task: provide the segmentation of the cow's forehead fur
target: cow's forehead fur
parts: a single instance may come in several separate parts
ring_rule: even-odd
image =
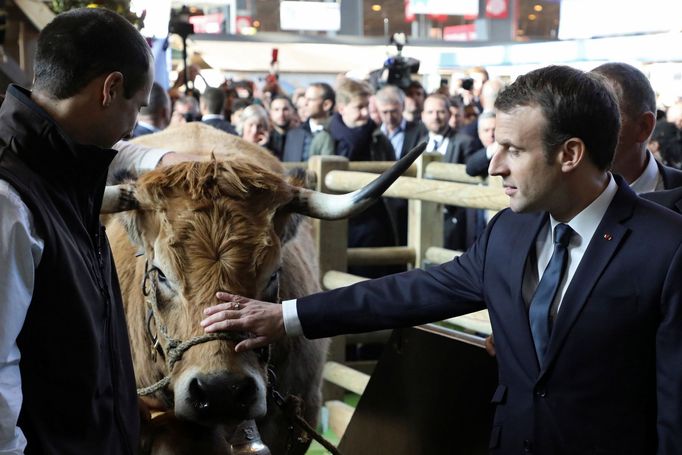
[[[148,246],[156,240],[164,247],[163,255],[168,267],[177,272],[178,279],[182,280],[187,295],[203,299],[208,298],[218,289],[254,295],[257,278],[277,265],[280,253],[280,242],[278,228],[285,221],[277,219],[285,216],[277,212],[278,208],[290,201],[293,196],[292,188],[281,176],[271,173],[238,158],[234,157],[225,161],[189,162],[157,170],[145,175],[138,181],[137,196],[142,205],[150,208],[139,215],[145,220],[137,219]]]

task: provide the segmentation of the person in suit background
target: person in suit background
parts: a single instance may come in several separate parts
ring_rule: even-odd
[[[218,88],[208,87],[201,96],[200,103],[201,121],[218,129],[237,136],[237,132],[233,125],[225,118],[224,112],[226,96],[224,91]]]
[[[424,103],[424,109],[422,113],[422,123],[425,129],[421,141],[428,141],[426,151],[439,153],[443,155],[443,162],[463,164],[476,151],[473,138],[467,134],[453,130],[449,125],[450,115],[450,100],[442,94],[432,94],[427,97]],[[464,208],[456,206],[444,206],[444,226],[443,247],[454,250],[465,250],[473,236],[468,228],[471,223],[466,217],[471,213]]]
[[[169,125],[171,116],[171,103],[170,98],[166,90],[159,84],[155,82],[152,86],[149,103],[141,108],[137,118],[137,122],[133,131],[131,137],[136,137],[157,132],[163,130]]]
[[[621,175],[637,194],[682,186],[682,171],[663,165],[656,160],[651,152],[646,148],[656,125],[656,96],[651,84],[644,74],[636,68],[626,63],[614,62],[601,65],[591,71],[605,77],[615,93],[620,109],[622,125],[612,168],[613,172]]]
[[[335,93],[332,87],[326,83],[320,82],[311,84],[306,90],[304,95],[305,103],[304,109],[307,118],[300,126],[289,131],[284,147],[283,157],[282,160],[286,162],[295,162],[306,161],[310,155],[310,145],[314,136],[326,127],[334,110],[335,102]]]
[[[288,132],[296,126],[294,123],[295,109],[293,104],[289,98],[283,95],[275,95],[272,99],[270,103],[269,113],[271,126],[270,137],[266,146],[277,158],[282,159],[286,141],[288,137]]]
[[[563,66],[549,66],[523,75],[501,93],[496,103],[497,115],[496,138],[499,147],[490,164],[490,174],[502,176],[511,207],[496,214],[474,246],[453,261],[427,270],[417,269],[275,305],[219,292],[220,303],[208,310],[201,324],[207,332],[230,330],[251,332],[254,336],[236,345],[237,352],[264,345],[283,336],[300,334],[313,338],[423,324],[486,308],[496,337],[499,384],[492,401],[497,405],[490,443],[491,454],[537,453],[542,454],[682,454],[682,298],[682,217],[636,195],[622,178],[609,172],[618,139],[620,117],[617,102],[602,76]]]
[[[401,89],[393,85],[386,85],[375,94],[375,101],[381,121],[379,131],[388,138],[394,151],[396,160],[400,158],[419,143],[421,132],[420,125],[413,122],[409,122],[403,118],[405,95]],[[395,217],[399,245],[407,245],[407,200],[398,198],[387,198],[386,200],[392,209]]]
[[[403,115],[405,95],[401,89],[392,85],[387,85],[379,90],[375,95],[375,100],[380,119],[380,131],[389,139],[394,150],[396,159],[400,159],[403,155],[416,146],[419,142],[421,133],[417,123],[405,121]]]

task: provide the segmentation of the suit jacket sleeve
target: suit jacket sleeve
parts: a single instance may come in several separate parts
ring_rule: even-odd
[[[418,269],[363,282],[350,286],[297,299],[297,311],[304,335],[308,338],[328,337],[340,334],[365,332],[391,328],[406,327],[437,321],[485,308],[483,278],[484,260],[489,236],[495,225],[497,215],[489,224],[485,233],[465,254],[443,265],[425,270]]]
[[[487,152],[486,148],[482,148],[467,158],[466,163],[466,173],[471,176],[476,176],[487,177],[488,173],[488,169],[490,161],[487,156]]]
[[[656,373],[658,414],[657,418],[658,438],[658,454],[682,454],[682,287],[679,282],[682,277],[682,246],[679,246],[673,260],[664,284],[661,300],[661,319],[656,336]]]

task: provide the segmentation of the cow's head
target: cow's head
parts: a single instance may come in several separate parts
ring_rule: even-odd
[[[188,340],[204,334],[199,324],[205,308],[216,303],[215,292],[223,291],[268,301],[277,301],[279,271],[282,245],[294,232],[300,213],[319,218],[334,219],[346,217],[358,212],[377,199],[422,151],[423,146],[397,163],[396,167],[364,188],[348,195],[328,195],[305,189],[296,182],[266,170],[239,156],[229,157],[223,161],[187,162],[153,171],[141,177],[135,184],[107,188],[102,213],[129,210],[120,216],[131,239],[144,253],[148,268],[156,271],[146,277],[155,284],[155,323],[164,327],[170,337],[179,340]],[[170,372],[169,389],[173,392],[175,414],[182,418],[203,423],[256,418],[266,414],[267,352],[234,353],[235,340],[224,339],[198,344],[186,351]],[[157,379],[168,373],[162,361],[158,359],[155,364]]]

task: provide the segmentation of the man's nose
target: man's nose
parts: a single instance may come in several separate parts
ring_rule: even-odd
[[[503,176],[508,174],[508,169],[505,161],[503,157],[503,153],[499,149],[493,155],[489,164],[488,174],[492,176]]]

